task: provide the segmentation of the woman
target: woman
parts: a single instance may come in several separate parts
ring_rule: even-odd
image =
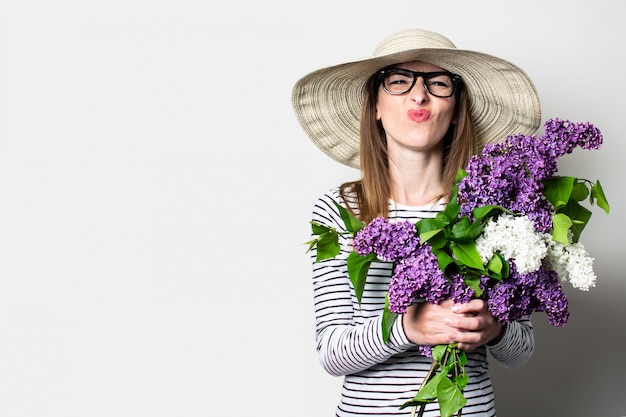
[[[313,221],[344,231],[345,227],[334,202],[341,204],[366,223],[381,215],[390,219],[417,221],[422,218],[435,216],[446,204],[456,173],[480,147],[515,133],[531,134],[538,128],[541,116],[538,98],[532,82],[522,70],[507,61],[481,53],[456,49],[451,41],[436,33],[419,29],[399,32],[385,39],[376,49],[373,57],[318,70],[300,79],[293,89],[293,105],[299,122],[315,144],[333,159],[361,170],[361,180],[342,184],[320,197],[313,209]],[[463,393],[468,402],[462,409],[463,416],[495,416],[494,395],[488,371],[487,352],[497,361],[508,367],[518,367],[530,358],[535,344],[529,317],[503,326],[488,311],[485,301],[476,299],[460,305],[447,300],[439,304],[419,303],[412,306],[394,322],[389,341],[383,342],[381,323],[391,268],[387,263],[375,263],[369,268],[368,279],[360,304],[348,277],[346,259],[352,249],[351,238],[341,237],[341,252],[337,257],[313,264],[313,282],[317,348],[321,364],[330,374],[345,377],[336,416],[392,416],[409,415],[412,408],[399,408],[415,396],[431,365],[431,358],[421,355],[419,347],[455,342],[467,353],[468,363],[464,368],[471,378]],[[438,405],[434,403],[426,405],[424,416],[439,416]]]

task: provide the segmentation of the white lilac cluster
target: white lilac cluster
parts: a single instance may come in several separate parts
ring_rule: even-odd
[[[526,273],[535,271],[539,269],[548,251],[548,247],[541,234],[535,230],[533,222],[525,216],[515,216],[507,214],[501,214],[497,219],[491,218],[487,223],[482,233],[476,240],[477,248],[482,260],[486,264],[497,251],[507,260],[514,259],[519,273]]]
[[[574,288],[585,291],[595,286],[596,276],[593,270],[593,258],[590,257],[581,243],[573,243],[566,245],[554,240],[552,234],[537,232],[532,221],[525,216],[515,216],[507,214],[503,214],[495,218],[490,219],[486,225],[481,235],[476,241],[477,248],[483,262],[487,263],[497,251],[507,260],[513,259],[519,273],[527,273],[537,271],[542,265],[549,270],[553,270],[558,274],[560,281],[569,281]]]
[[[596,276],[593,269],[593,263],[594,259],[589,256],[582,243],[578,242],[567,245],[553,240],[550,235],[546,235],[545,239],[548,245],[548,252],[544,261],[545,267],[556,271],[561,281],[569,281],[574,288],[581,290],[586,291],[595,286],[596,280]]]

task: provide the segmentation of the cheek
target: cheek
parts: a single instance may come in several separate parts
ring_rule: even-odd
[[[447,124],[454,123],[455,121],[455,106],[453,105],[446,108],[442,109],[442,112],[440,114],[442,123]]]
[[[393,100],[395,97],[384,95],[379,97],[376,106],[375,116],[377,121],[389,121],[396,118],[400,114],[402,114],[402,104],[397,100]]]

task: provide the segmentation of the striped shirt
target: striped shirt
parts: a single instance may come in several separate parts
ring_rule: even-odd
[[[315,263],[316,250],[311,251],[313,266],[313,287],[317,350],[321,364],[328,373],[335,376],[344,376],[341,398],[336,410],[336,416],[409,416],[412,408],[398,409],[401,405],[415,396],[431,365],[431,359],[420,354],[417,346],[409,341],[403,330],[400,318],[394,323],[388,343],[383,342],[381,322],[389,280],[392,271],[389,263],[372,262],[360,305],[348,276],[346,260],[352,249],[351,238],[348,234],[340,236],[341,253],[336,257]],[[468,402],[462,411],[462,416],[495,416],[494,394],[488,370],[487,350],[494,359],[510,369],[520,366],[530,358],[534,347],[534,340],[530,318],[508,324],[501,340],[496,345],[483,347],[467,353],[468,362],[465,369],[471,378],[463,392]],[[343,232],[347,230],[334,203],[346,205],[339,195],[339,188],[333,188],[318,199],[313,209],[312,220]],[[410,207],[390,202],[390,219],[417,221],[422,218],[433,217],[445,207],[442,203],[419,207]],[[424,416],[439,416],[437,403],[427,404]],[[355,201],[348,198],[350,206],[354,207]]]

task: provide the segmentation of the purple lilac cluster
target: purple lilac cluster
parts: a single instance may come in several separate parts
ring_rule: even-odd
[[[461,215],[470,216],[475,208],[490,205],[498,205],[527,216],[534,224],[537,231],[548,232],[552,229],[551,215],[553,207],[543,196],[543,181],[556,173],[558,158],[573,151],[577,146],[586,149],[598,149],[602,143],[602,133],[589,122],[574,123],[556,118],[547,121],[544,125],[544,135],[540,137],[534,135],[526,136],[521,134],[508,136],[504,142],[489,144],[484,147],[482,153],[471,157],[466,169],[468,175],[459,182],[457,198],[461,206]]]
[[[423,245],[418,247],[412,255],[397,262],[389,284],[389,307],[391,311],[400,314],[404,313],[411,304],[415,298],[420,298],[432,303],[438,303],[450,296],[451,287],[443,272],[440,270],[436,256],[433,254],[429,245]]]
[[[378,217],[372,221],[357,233],[354,239],[353,244],[354,251],[360,255],[365,256],[371,253],[375,253],[380,260],[386,262],[394,262],[406,258],[415,252],[420,243],[415,224],[409,221],[403,221],[392,223],[382,217]]]
[[[354,249],[357,254],[364,256],[374,253],[379,260],[386,262],[394,262],[395,266],[389,285],[389,294],[390,310],[399,314],[404,313],[416,297],[425,299],[430,302],[437,303],[450,296],[451,292],[450,284],[438,266],[438,262],[429,245],[420,245],[420,241],[415,224],[409,221],[401,221],[392,223],[382,217],[373,220],[356,234],[353,244]]]
[[[510,262],[511,268],[511,275],[505,280],[496,283],[487,289],[487,299],[488,307],[493,316],[501,323],[508,323],[519,319],[524,316],[530,315],[534,312],[545,312],[548,320],[551,325],[558,327],[564,326],[569,319],[568,300],[555,271],[540,268],[536,271],[528,273],[517,273],[514,262]]]
[[[456,303],[468,303],[471,299],[476,298],[474,290],[468,286],[465,282],[465,276],[457,273],[450,276],[451,285],[451,289],[450,298]],[[484,292],[491,279],[489,276],[483,275],[480,278],[480,287]]]

